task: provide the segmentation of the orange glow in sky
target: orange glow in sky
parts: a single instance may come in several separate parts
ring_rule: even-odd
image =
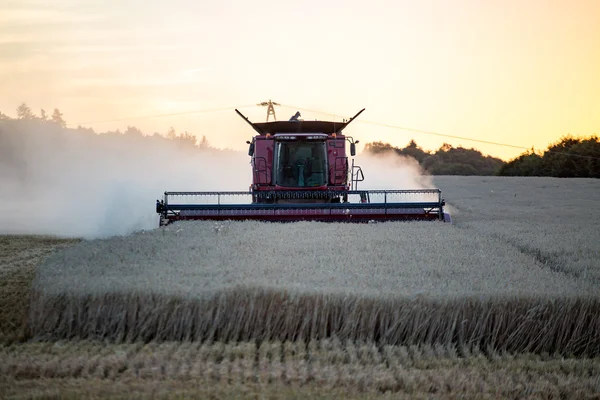
[[[600,0],[440,0],[302,1],[102,0],[3,0],[0,4],[0,111],[13,116],[19,103],[27,102],[34,110],[60,108],[71,127],[83,122],[117,120],[87,124],[97,131],[121,129],[133,124],[147,133],[166,132],[169,127],[206,136],[213,146],[243,149],[253,131],[232,111],[140,119],[131,117],[227,107],[240,107],[271,99],[284,104],[320,110],[348,118],[365,106],[366,110],[360,119],[539,149],[569,133],[576,135],[600,134]],[[443,142],[470,147],[506,159],[519,155],[523,150],[448,139],[356,122],[346,131],[363,142],[382,141],[403,147],[412,138],[425,149],[437,149]],[[253,120],[264,120],[265,108],[253,107],[242,110]],[[277,108],[279,119],[293,116],[295,108]],[[304,119],[324,119],[328,116],[302,111]]]

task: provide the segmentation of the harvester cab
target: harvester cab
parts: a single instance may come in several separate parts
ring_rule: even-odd
[[[358,182],[365,178],[360,167],[354,164],[354,158],[349,165],[346,149],[349,142],[351,157],[355,155],[356,141],[351,137],[342,135],[342,130],[365,110],[363,109],[346,122],[319,121],[305,121],[297,119],[301,113],[297,112],[289,121],[279,121],[260,123],[253,123],[236,109],[236,111],[258,134],[248,141],[252,168],[252,184],[251,189],[254,194],[254,201],[258,203],[288,203],[292,200],[319,203],[337,203],[347,200],[346,192],[357,189]],[[277,198],[277,192],[284,194],[283,198]]]
[[[351,118],[342,122],[301,120],[299,111],[290,120],[254,123],[236,109],[237,114],[257,133],[248,144],[248,154],[251,158],[252,182],[248,192],[165,192],[163,200],[156,200],[156,210],[160,217],[160,226],[179,220],[209,220],[314,221],[362,222],[408,220],[433,220],[450,221],[449,215],[444,212],[444,202],[439,189],[401,190],[358,190],[358,183],[364,180],[363,170],[354,162],[357,141],[343,134],[343,130],[364,111],[364,108]],[[346,151],[348,147],[350,155],[351,162]]]

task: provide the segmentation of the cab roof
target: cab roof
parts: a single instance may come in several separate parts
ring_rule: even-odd
[[[343,122],[312,120],[314,121],[297,120],[283,121],[261,122],[253,123],[237,109],[235,109],[236,113],[246,121],[255,131],[261,135],[283,133],[305,133],[309,134],[313,133],[321,133],[329,135],[334,134],[340,134],[342,130],[362,113],[366,109],[362,108],[358,113],[348,120]]]
[[[321,133],[329,135],[335,133],[339,133],[346,127],[347,123],[345,122],[323,121],[279,121],[256,123],[251,123],[257,131],[264,135],[269,134],[273,135],[279,133]]]

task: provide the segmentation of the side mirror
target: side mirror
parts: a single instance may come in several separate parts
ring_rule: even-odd
[[[356,154],[356,148],[355,143],[351,143],[350,146],[350,152],[351,156],[355,156]]]
[[[254,152],[254,143],[252,143],[248,141],[245,143],[249,144],[249,148],[248,153],[249,156],[253,156]]]

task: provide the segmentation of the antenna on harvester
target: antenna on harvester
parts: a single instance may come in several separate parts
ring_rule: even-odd
[[[276,122],[276,116],[274,106],[280,106],[280,104],[275,102],[272,102],[269,98],[269,101],[265,102],[258,103],[257,105],[262,106],[266,106],[267,108],[267,115],[266,120],[268,123],[269,119],[269,117],[271,114]]]

